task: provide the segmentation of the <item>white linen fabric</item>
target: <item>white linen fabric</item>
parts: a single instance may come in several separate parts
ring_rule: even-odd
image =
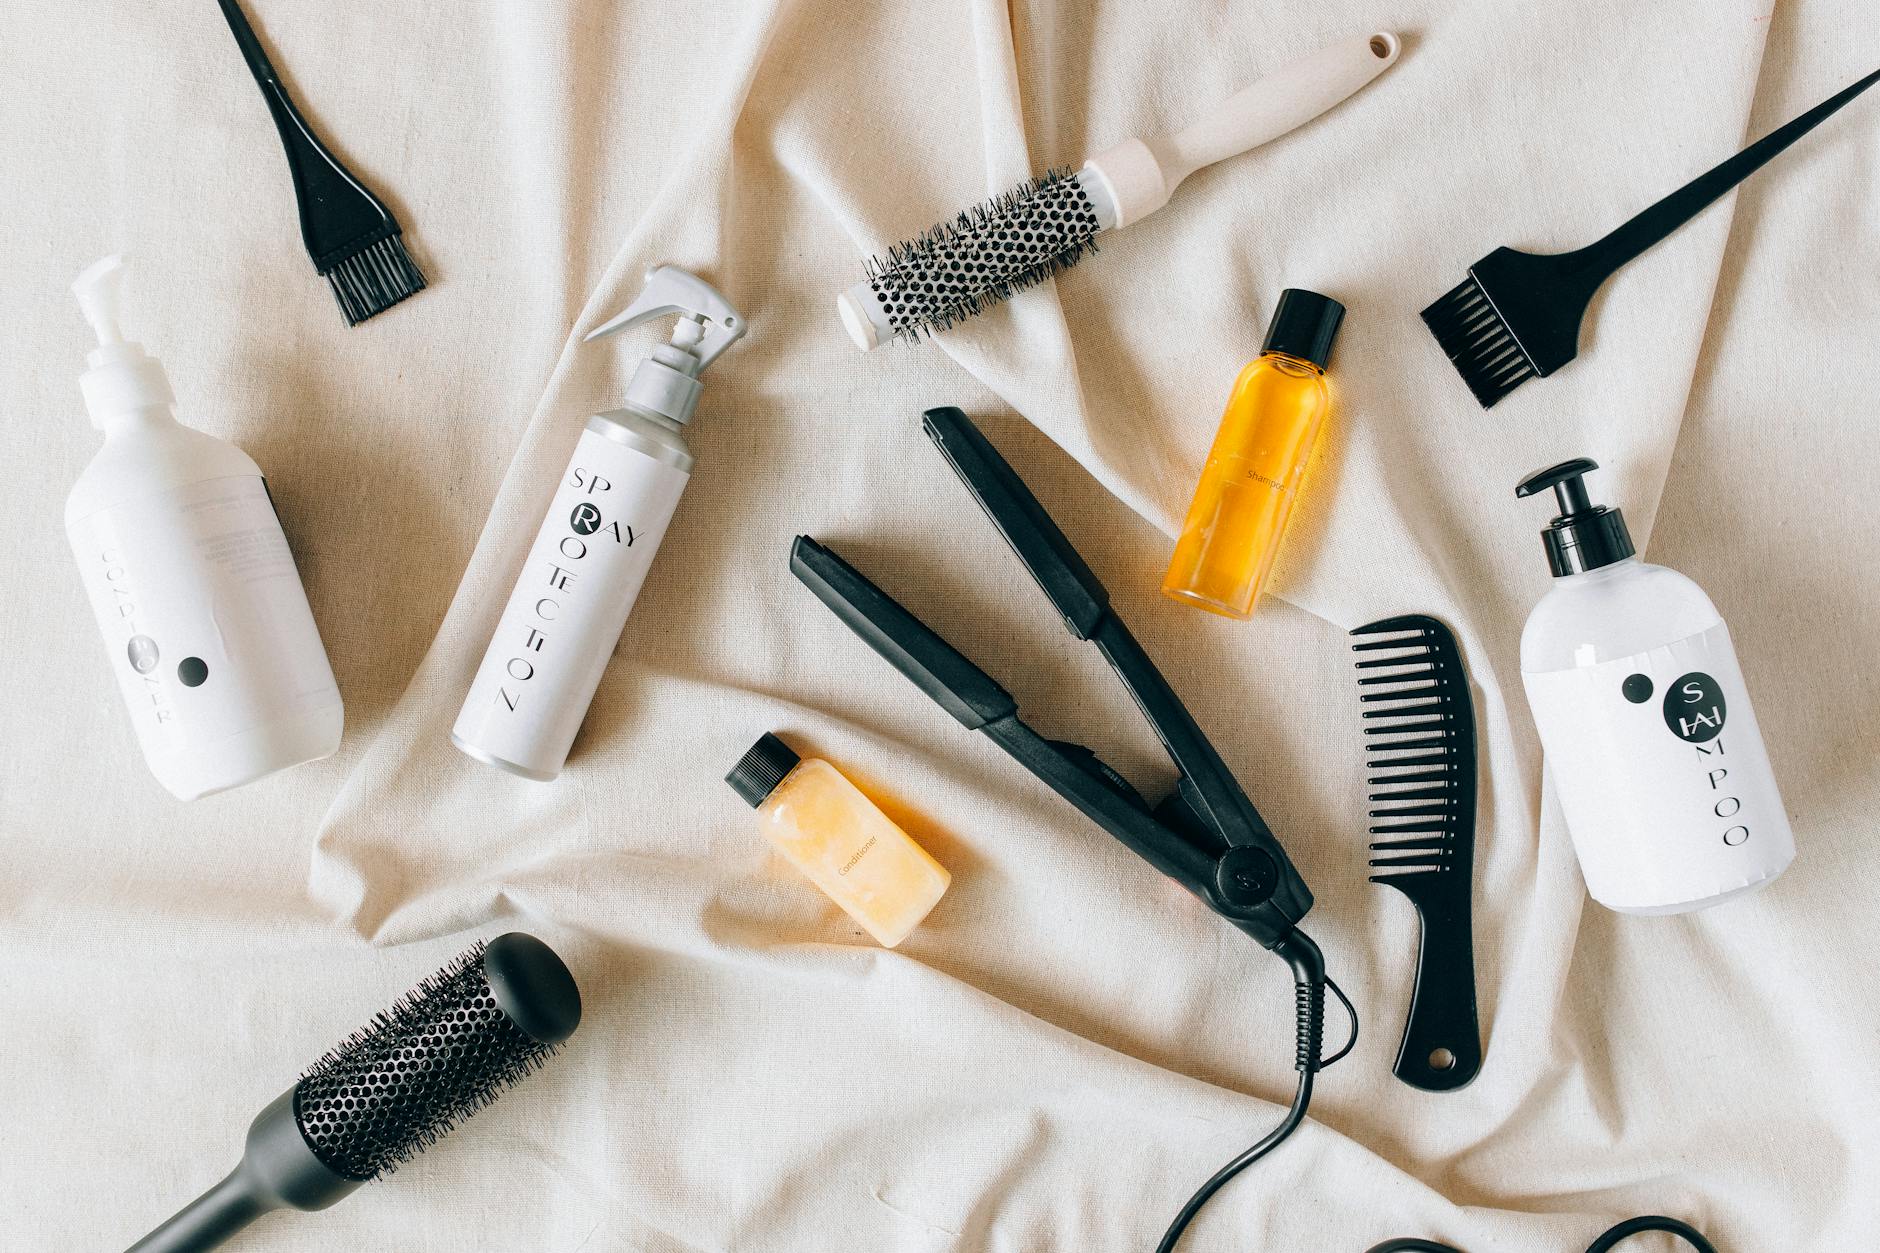
[[[787,574],[786,547],[799,531],[835,545],[1010,687],[1043,731],[1086,741],[1139,782],[1167,785],[1166,759],[1099,657],[1070,638],[917,427],[922,408],[955,403],[974,415],[1064,526],[1292,852],[1319,901],[1307,925],[1365,1016],[1356,1053],[1323,1076],[1308,1124],[1205,1208],[1184,1248],[1354,1251],[1398,1233],[1442,1238],[1474,1253],[1573,1251],[1634,1212],[1682,1215],[1731,1251],[1871,1249],[1880,1230],[1880,970],[1867,949],[1880,870],[1874,481],[1880,393],[1880,98],[1861,101],[1603,292],[1577,364],[1481,413],[1415,315],[1492,247],[1572,248],[1874,66],[1869,0],[1588,0],[1547,6],[1483,0],[859,3],[252,3],[253,18],[313,120],[400,215],[433,288],[350,331],[304,258],[279,144],[215,7],[14,1],[0,96],[7,562],[0,625],[6,751],[0,754],[0,1247],[25,1251],[123,1248],[233,1166],[248,1119],[323,1051],[474,938],[523,927],[558,947],[582,984],[587,1021],[551,1067],[410,1166],[323,1214],[268,1217],[235,1246],[254,1250],[1128,1250],[1149,1248],[1190,1190],[1278,1119],[1293,1085],[1288,973],[894,675]],[[267,470],[348,705],[336,757],[188,806],[165,795],[139,761],[61,533],[62,496],[96,447],[74,385],[89,341],[65,285],[111,250],[131,255],[130,331],[166,362],[188,421],[242,444]],[[1797,863],[1770,891],[1691,918],[1624,919],[1586,903],[1519,688],[1518,629],[1548,581],[1536,533],[1549,511],[1511,495],[1526,471],[1587,454],[1648,555],[1698,579],[1731,623],[1799,840]],[[613,404],[656,331],[579,344],[662,261],[696,269],[740,305],[754,331],[711,370],[693,426],[698,470],[562,779],[539,786],[469,762],[446,734],[583,416]],[[1336,37],[1399,29],[1404,58],[1364,93],[1306,129],[1189,180],[1169,206],[1063,277],[923,347],[856,355],[832,307],[863,257],[1039,170],[1161,128]],[[1453,622],[1474,672],[1485,762],[1475,895],[1485,1071],[1459,1094],[1424,1095],[1390,1077],[1416,943],[1408,903],[1364,881],[1362,746],[1345,627],[1410,610]],[[1331,420],[1270,596],[1250,624],[1213,619],[1157,595],[1164,560],[1227,392],[1285,285],[1320,289],[1347,303]],[[952,892],[899,951],[883,951],[765,848],[721,774],[770,729],[850,774],[954,873]]]

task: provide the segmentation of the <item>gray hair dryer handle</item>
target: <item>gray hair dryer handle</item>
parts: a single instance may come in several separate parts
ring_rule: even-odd
[[[222,1181],[135,1245],[127,1253],[204,1253],[219,1246],[266,1212],[286,1208],[312,1211],[327,1208],[360,1186],[360,1182],[337,1174],[312,1152],[298,1124],[294,1108],[296,1088],[291,1088],[268,1105],[250,1125],[242,1162]]]

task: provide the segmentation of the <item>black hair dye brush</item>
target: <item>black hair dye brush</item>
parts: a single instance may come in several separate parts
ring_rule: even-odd
[[[318,273],[327,279],[349,325],[356,325],[422,290],[427,282],[404,246],[401,227],[389,209],[348,170],[317,135],[292,100],[236,0],[218,2],[273,117],[284,146],[297,197],[303,239]]]
[[[947,328],[1071,266],[1094,249],[1098,233],[1129,225],[1165,205],[1177,184],[1194,171],[1263,144],[1321,115],[1364,87],[1398,59],[1401,44],[1394,34],[1382,32],[1337,43],[1249,85],[1179,133],[1147,139],[1131,138],[1089,159],[1079,171],[1053,170],[890,249],[867,265],[867,278],[837,296],[838,310],[851,337],[864,351],[896,337],[911,341]]]
[[[508,933],[471,950],[439,971],[315,1064],[295,1085],[263,1109],[249,1128],[244,1157],[228,1177],[136,1245],[129,1253],[198,1253],[215,1248],[269,1210],[288,1208],[311,1211],[327,1208],[360,1186],[408,1161],[539,1066],[578,1026],[581,1008],[578,990],[566,966],[544,942],[523,933]]]
[[[1598,241],[1568,254],[1533,254],[1502,246],[1475,263],[1464,281],[1423,311],[1421,317],[1484,409],[1490,408],[1530,378],[1548,376],[1577,357],[1580,328],[1592,299],[1604,282],[1629,262],[1662,241],[1880,79],[1878,70],[1779,128],[1646,209]]]

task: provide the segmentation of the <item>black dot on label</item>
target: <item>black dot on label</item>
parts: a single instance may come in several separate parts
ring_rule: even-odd
[[[1635,673],[1623,680],[1622,693],[1627,700],[1635,704],[1642,704],[1651,699],[1654,689],[1654,685],[1649,677],[1640,673]]]
[[[206,679],[208,671],[205,661],[198,657],[192,656],[185,658],[178,663],[177,672],[178,679],[184,686],[193,688],[202,684]]]

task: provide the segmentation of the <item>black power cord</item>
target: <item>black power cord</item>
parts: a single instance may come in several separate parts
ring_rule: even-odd
[[[1273,1131],[1222,1167],[1190,1197],[1163,1236],[1156,1253],[1171,1253],[1195,1214],[1222,1187],[1289,1137],[1303,1120],[1309,1105],[1316,1073],[1348,1055],[1355,1046],[1359,1029],[1359,1018],[1349,998],[1326,976],[1322,953],[1309,937],[1295,928],[1271,948],[1293,967],[1297,1021],[1295,1065],[1300,1077],[1293,1101],[1285,1118]],[[1325,992],[1328,986],[1344,1006],[1351,1021],[1350,1039],[1333,1057],[1321,1060]]]
[[[1587,1253],[1606,1253],[1627,1237],[1646,1232],[1666,1232],[1680,1237],[1701,1253],[1717,1253],[1715,1247],[1697,1230],[1681,1220],[1664,1216],[1653,1215],[1636,1217],[1617,1224],[1604,1233],[1588,1248]],[[1463,1253],[1453,1246],[1418,1238],[1396,1238],[1372,1247],[1367,1253]]]
[[[1271,948],[1294,969],[1297,1022],[1295,1066],[1300,1075],[1293,1101],[1285,1117],[1271,1132],[1222,1167],[1188,1199],[1163,1236],[1155,1253],[1171,1253],[1198,1211],[1229,1181],[1285,1141],[1305,1118],[1313,1090],[1315,1074],[1347,1056],[1356,1045],[1360,1022],[1352,1002],[1325,973],[1322,953],[1305,933],[1293,930]],[[1691,1225],[1674,1218],[1652,1215],[1625,1220],[1604,1232],[1585,1253],[1607,1253],[1629,1236],[1651,1231],[1671,1233],[1685,1240],[1700,1253],[1717,1253],[1716,1247]],[[1324,1020],[1324,993],[1329,987],[1349,1014],[1351,1029],[1347,1044],[1331,1057],[1320,1059]],[[1452,1246],[1413,1237],[1393,1239],[1372,1247],[1367,1253],[1463,1253]]]

